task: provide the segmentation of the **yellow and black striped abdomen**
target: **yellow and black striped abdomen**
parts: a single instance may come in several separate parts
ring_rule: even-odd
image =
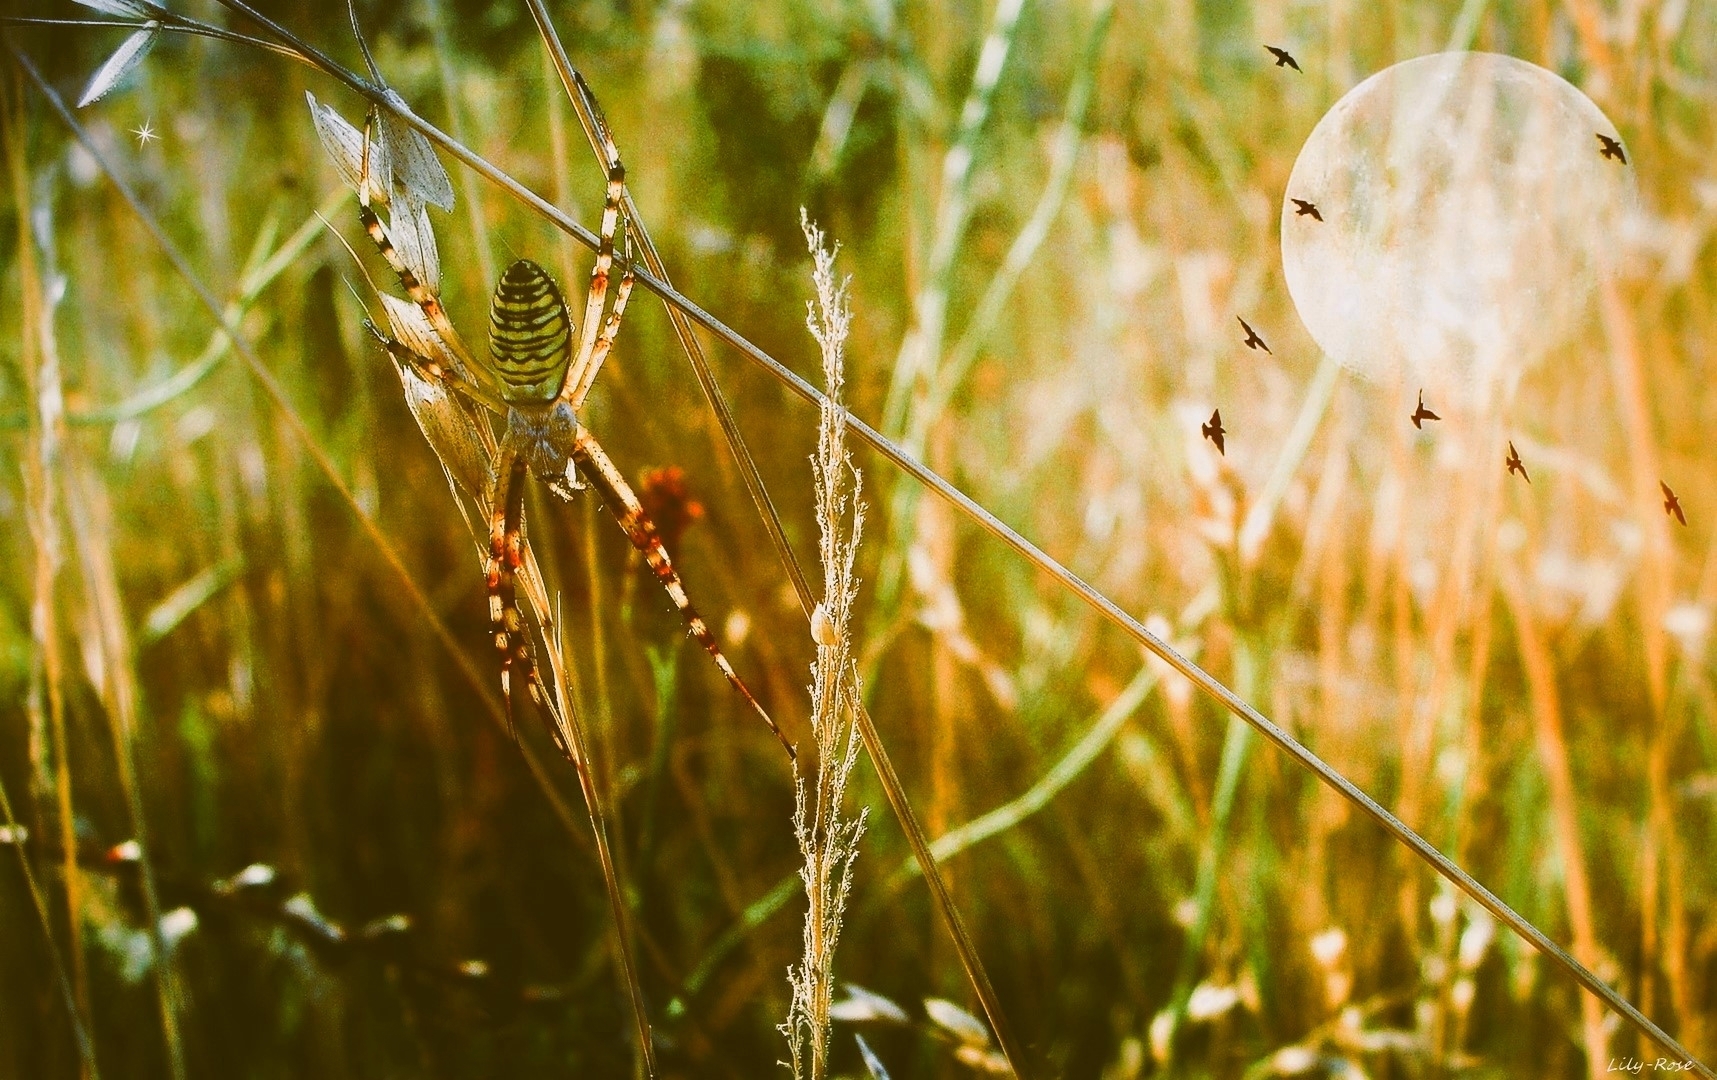
[[[569,362],[570,318],[559,290],[548,274],[536,263],[522,259],[513,263],[500,278],[493,296],[490,315],[491,330],[490,349],[493,368],[502,385],[502,394],[510,402],[547,402],[558,394]]]

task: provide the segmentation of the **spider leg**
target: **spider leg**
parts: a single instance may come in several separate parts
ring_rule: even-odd
[[[562,390],[562,399],[571,403],[575,411],[581,408],[602,365],[611,351],[635,281],[635,275],[631,261],[630,238],[629,232],[623,237],[625,269],[617,287],[614,303],[600,334],[586,363],[569,371],[566,383]]]
[[[599,133],[607,168],[607,184],[595,263],[592,270],[578,345],[558,398],[578,410],[612,344],[632,275],[629,258],[613,314],[605,325],[603,317],[614,254],[614,238],[619,228],[625,191],[624,183],[625,171],[614,139],[592,92],[581,76],[575,75],[575,86],[588,103]]]
[[[599,492],[633,545],[644,557],[654,575],[679,611],[690,632],[709,654],[725,678],[767,725],[792,759],[796,759],[796,752],[773,720],[738,675],[722,652],[716,638],[691,603],[661,540],[655,525],[621,473],[586,428],[579,426],[572,451],[573,458],[590,483]]]
[[[547,703],[536,671],[529,629],[517,604],[516,578],[524,561],[523,516],[526,464],[514,447],[504,440],[497,456],[490,497],[490,551],[485,568],[490,620],[500,661],[501,681],[510,732],[517,739],[512,677],[516,667],[527,686],[533,702],[541,709]]]
[[[376,213],[368,205],[360,205],[359,214],[362,225],[384,259],[395,273],[408,296],[423,312],[430,325],[460,369],[454,382],[463,390],[474,393],[483,404],[493,407],[500,395],[495,388],[481,381],[485,370],[475,359],[455,328],[435,292],[423,283],[401,257]]]
[[[448,379],[444,371],[436,374],[488,407],[504,412],[498,389],[461,338],[439,300],[440,264],[424,204],[409,198],[390,199],[393,225],[413,253],[411,260],[402,254],[371,204],[372,196],[386,200],[387,164],[374,162],[372,157],[386,158],[386,141],[373,142],[367,133],[377,119],[373,109],[367,122],[358,182],[360,222],[410,298],[420,308],[432,331],[450,357],[456,378]],[[376,186],[371,170],[383,172],[381,186]],[[383,152],[372,155],[372,148]]]

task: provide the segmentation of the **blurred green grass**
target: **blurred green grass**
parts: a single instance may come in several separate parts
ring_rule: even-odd
[[[1201,660],[1560,940],[1573,941],[1564,826],[1572,808],[1602,975],[1709,1059],[1717,943],[1710,864],[1717,752],[1708,623],[1716,597],[1709,366],[1717,328],[1712,98],[1717,92],[1717,8],[1707,2],[1613,11],[1583,2],[1480,5],[1473,44],[1543,63],[1591,93],[1629,140],[1648,213],[1610,311],[1527,382],[1508,421],[1538,467],[1532,488],[1499,485],[1493,461],[1410,446],[1387,394],[1344,381],[1255,561],[1236,554],[1233,529],[1272,469],[1318,363],[1280,282],[1274,213],[1300,141],[1344,89],[1393,61],[1444,47],[1456,17],[1447,4],[1162,3],[1116,8],[1065,206],[946,410],[921,417],[927,461],[1134,613],[1160,616]],[[110,728],[127,670],[136,686],[132,749],[163,910],[190,903],[201,921],[176,952],[179,1027],[191,1076],[622,1075],[630,1070],[625,1003],[607,959],[607,910],[586,827],[565,828],[488,712],[497,687],[468,683],[249,373],[229,358],[192,389],[127,422],[72,424],[45,469],[40,430],[5,431],[0,770],[68,957],[58,762],[47,684],[63,692],[70,802],[87,856],[79,904],[96,1054],[105,1076],[167,1076],[155,991],[123,961],[144,909],[134,874],[100,864],[99,851],[135,835]],[[633,192],[682,290],[803,374],[815,372],[799,205],[839,240],[855,285],[848,396],[858,416],[881,417],[927,274],[943,166],[991,12],[984,5],[844,6],[773,0],[755,4],[580,5],[554,14],[617,132]],[[1235,1076],[1300,1043],[1379,1075],[1577,1076],[1586,1066],[1578,991],[1503,938],[1476,963],[1472,1005],[1457,1007],[1459,918],[1433,918],[1434,880],[1313,782],[1263,750],[1245,759],[1194,976],[1239,1000],[1183,1031],[1181,1075]],[[790,777],[593,504],[535,501],[532,538],[565,605],[567,650],[603,702],[588,720],[608,784],[667,1075],[754,1076],[773,1067],[799,927],[784,913],[744,936],[673,1016],[664,1009],[719,936],[794,868]],[[1014,1024],[1053,1076],[1148,1075],[1150,1024],[1177,990],[1196,868],[1210,847],[1224,719],[1167,678],[1103,754],[1038,814],[947,864],[952,883]],[[934,835],[1025,792],[1079,738],[1144,664],[1130,644],[937,504],[901,502],[887,465],[860,455],[874,506],[862,599],[874,714]],[[124,89],[80,114],[219,294],[231,290],[264,223],[293,231],[336,184],[306,119],[304,88],[355,116],[360,106],[311,73],[225,43],[167,39]],[[25,173],[0,200],[0,412],[23,419],[44,355],[27,330],[23,202],[44,211],[67,293],[53,320],[68,415],[111,407],[196,360],[211,323],[120,200],[9,66],[8,133]],[[256,300],[244,324],[303,418],[486,676],[491,662],[478,561],[390,369],[361,333],[348,256],[324,236]],[[627,473],[678,463],[708,511],[679,554],[691,593],[790,734],[802,723],[811,642],[657,301],[638,298],[586,418]],[[450,64],[472,148],[592,222],[602,179],[586,162],[558,177],[547,119],[556,90],[523,7],[454,3],[439,56],[427,6],[386,4],[359,12],[384,73],[431,120],[446,119],[439,61]],[[951,345],[1037,201],[1092,14],[1082,5],[1026,5],[973,162],[970,221],[947,277]],[[904,1003],[967,993],[920,885],[889,885],[907,851],[891,821],[872,817],[836,972]],[[74,1076],[77,1052],[22,875],[9,857],[0,878],[0,1076]],[[816,417],[717,347],[715,360],[800,552],[814,545],[808,465]],[[452,315],[476,341],[489,286],[464,207],[437,219]],[[35,27],[8,31],[72,100],[119,33]],[[300,889],[342,927],[406,912],[414,928],[398,948],[319,947],[278,903]],[[491,264],[518,255],[561,266],[560,240],[500,195],[478,187]],[[963,1075],[948,1049],[915,1029],[866,1034],[896,1076]],[[318,2],[272,14],[357,67],[342,7]],[[830,97],[856,67],[866,84],[840,150],[813,168]],[[256,908],[207,888],[253,861],[278,867],[282,884]],[[174,591],[212,571],[209,594],[156,640],[146,628]],[[1213,465],[1186,417],[1213,402],[1238,434]],[[1277,355],[1241,354],[1229,332],[1234,309],[1265,330]],[[1660,474],[1683,496],[1692,527],[1668,529],[1652,496]],[[46,498],[58,533],[48,591],[32,512]],[[1545,751],[1560,742],[1576,802],[1558,807]],[[1307,75],[1273,70],[1260,43],[1290,42]],[[1325,966],[1308,943],[1334,926],[1348,949]],[[1486,432],[1452,417],[1442,439],[1482,447]],[[549,769],[564,803],[580,805],[570,770]],[[1362,1026],[1335,1024],[1345,1003],[1373,1005]],[[163,137],[143,147],[128,132],[148,120]],[[1619,1034],[1610,1053],[1655,1057]],[[846,1030],[836,1064],[861,1068]],[[349,204],[333,221],[358,243]]]

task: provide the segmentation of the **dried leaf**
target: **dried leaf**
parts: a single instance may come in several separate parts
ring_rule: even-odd
[[[401,261],[432,294],[440,295],[440,270],[438,250],[425,205],[413,196],[394,200],[392,216],[384,224],[384,229]]]
[[[399,343],[431,365],[439,365],[445,369],[453,365],[453,356],[434,329],[420,307],[410,301],[382,292],[380,296],[393,335]]]
[[[879,1059],[860,1034],[855,1036],[860,1052],[872,1080],[890,1080],[889,1074]]]
[[[467,496],[479,501],[485,497],[492,454],[485,445],[482,426],[485,422],[472,406],[442,383],[425,377],[408,365],[396,363],[408,406],[430,446]]]
[[[195,910],[185,906],[180,906],[162,914],[158,923],[161,938],[168,952],[172,952],[181,941],[199,927],[199,920]]]
[[[979,1048],[988,1047],[992,1038],[987,1027],[981,1020],[945,999],[927,998],[925,1002],[926,1013],[932,1021],[952,1035],[963,1044]]]
[[[386,937],[394,936],[410,932],[413,925],[409,915],[397,913],[373,920],[365,925],[359,935],[367,941],[374,941]]]
[[[847,996],[831,1004],[829,1011],[830,1019],[848,1023],[884,1022],[906,1025],[910,1018],[903,1009],[891,1000],[856,984],[846,983],[843,987]]]
[[[306,94],[320,141],[348,186],[359,192],[361,199],[372,204],[388,203],[390,184],[389,160],[381,142],[368,139],[365,133],[352,125],[331,107],[319,103],[308,90]],[[364,188],[367,167],[368,189],[367,198]]]
[[[75,2],[101,13],[119,18],[152,18],[155,13],[153,5],[125,0],[75,0]]]
[[[1234,986],[1220,986],[1206,981],[1198,984],[1191,993],[1186,1006],[1185,1015],[1190,1022],[1204,1022],[1223,1016],[1239,1003],[1240,995]]]
[[[151,20],[146,27],[131,34],[96,72],[87,85],[78,103],[78,107],[85,107],[109,93],[119,81],[143,60],[155,43],[160,33],[160,22]]]
[[[393,182],[396,188],[417,201],[435,205],[447,212],[454,207],[454,195],[450,179],[426,137],[388,110],[381,110],[381,123],[393,170]],[[389,90],[389,98],[403,107],[405,103]]]
[[[320,104],[310,91],[305,92],[317,133],[325,149],[348,186],[357,189],[361,184],[365,141],[363,133],[351,125],[330,106]]]

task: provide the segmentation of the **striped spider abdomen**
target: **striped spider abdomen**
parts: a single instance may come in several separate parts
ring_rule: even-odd
[[[570,319],[558,286],[543,268],[530,260],[520,259],[509,266],[498,282],[493,295],[490,313],[490,346],[491,366],[500,383],[502,397],[510,404],[547,404],[559,394],[570,360]]]

